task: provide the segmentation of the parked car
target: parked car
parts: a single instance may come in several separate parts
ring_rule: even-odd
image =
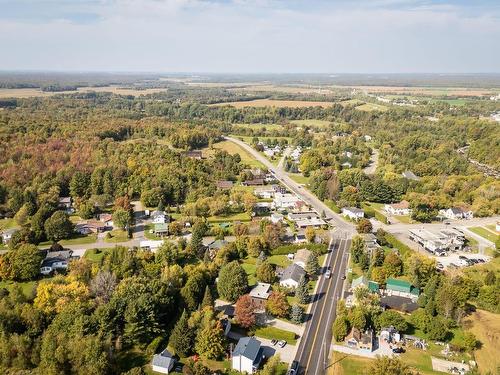
[[[442,270],[444,269],[444,265],[442,263],[438,262],[436,265],[436,267],[438,270]]]
[[[331,271],[328,269],[325,273],[325,276],[328,280],[331,276]]]
[[[401,347],[397,347],[392,349],[393,353],[395,353],[400,354],[405,352],[405,350]]]
[[[280,340],[279,342],[278,340],[277,346],[281,348],[285,347],[287,343],[288,342],[284,340]]]
[[[346,278],[346,276],[344,274],[342,277],[342,280],[345,280]]]
[[[465,256],[461,255],[460,254],[459,259],[463,260],[467,260],[468,258]]]
[[[272,338],[271,343],[274,347],[278,342],[278,340],[274,339],[273,340]]]
[[[288,373],[288,375],[296,375],[298,372],[299,366],[299,362],[297,361],[293,361],[291,365],[290,369]]]

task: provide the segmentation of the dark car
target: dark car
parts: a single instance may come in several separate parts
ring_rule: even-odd
[[[296,375],[298,373],[299,367],[299,362],[297,361],[293,361],[291,365],[290,370],[289,369],[288,375]]]
[[[277,344],[278,340],[274,339],[272,339],[271,342],[272,345],[275,346]]]
[[[395,353],[400,354],[405,352],[405,350],[401,347],[397,347],[392,349],[393,353]]]
[[[460,254],[459,259],[463,260],[467,260],[468,258],[462,255],[461,256]]]
[[[346,276],[344,274],[342,277],[342,280],[345,280],[346,278]]]

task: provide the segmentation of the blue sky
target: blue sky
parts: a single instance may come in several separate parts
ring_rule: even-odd
[[[339,73],[500,72],[500,1],[460,0],[357,0],[93,0],[0,0],[0,44],[2,51],[0,70],[139,71],[176,72],[265,72],[271,73],[316,72]]]

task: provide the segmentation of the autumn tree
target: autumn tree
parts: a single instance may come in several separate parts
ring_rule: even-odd
[[[312,227],[307,227],[305,231],[305,235],[306,239],[309,243],[313,243],[315,240],[316,236],[316,232],[314,228]]]
[[[219,320],[216,321],[210,320],[204,322],[202,327],[199,331],[196,338],[195,347],[196,352],[203,358],[213,360],[219,359],[225,354],[225,338],[221,323]]]
[[[285,292],[273,291],[270,295],[267,301],[266,305],[266,309],[271,315],[282,318],[287,316],[290,310],[290,306],[287,300]]]
[[[373,227],[370,221],[371,220],[365,219],[367,218],[363,218],[359,220],[356,226],[357,231],[360,233],[371,233]]]
[[[117,225],[120,229],[125,230],[131,223],[131,218],[130,211],[126,210],[122,208],[117,208],[114,212],[112,218],[113,216],[113,223]]]
[[[391,357],[385,356],[381,356],[376,358],[374,362],[368,366],[364,373],[366,375],[419,375],[419,372],[414,370],[409,366],[405,364],[398,358]]]
[[[249,328],[255,325],[256,319],[256,306],[251,297],[247,294],[240,296],[237,301],[235,307],[235,317],[238,324],[245,328]]]
[[[256,276],[259,281],[267,283],[272,283],[275,281],[276,277],[275,270],[273,266],[273,265],[266,261],[264,261],[257,267],[256,272]]]

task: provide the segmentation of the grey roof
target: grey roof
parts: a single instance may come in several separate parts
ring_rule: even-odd
[[[240,355],[246,357],[254,362],[258,357],[261,345],[261,342],[253,337],[242,337],[238,342],[233,352],[233,356],[236,356]]]
[[[55,258],[67,260],[71,258],[73,253],[73,250],[63,250],[61,251],[51,251],[47,252],[46,257],[46,259],[51,259]]]
[[[68,263],[68,259],[63,257],[50,257],[52,258],[48,258],[42,261],[41,266],[41,268],[46,267],[51,267],[56,263],[63,262],[67,264]]]
[[[402,176],[408,179],[414,180],[418,180],[420,178],[411,171],[408,170],[404,172],[403,171]]]
[[[166,349],[159,354],[156,354],[153,356],[152,365],[169,369],[172,367],[175,362],[175,360],[170,352]]]
[[[344,210],[349,211],[355,213],[363,213],[365,212],[361,209],[356,207],[345,207]]]
[[[300,278],[306,274],[304,270],[301,267],[294,263],[286,268],[283,273],[281,277],[281,281],[288,280],[286,279],[291,279],[297,282],[299,282]]]
[[[209,249],[220,249],[227,245],[228,243],[228,241],[224,240],[216,240],[207,245]]]

